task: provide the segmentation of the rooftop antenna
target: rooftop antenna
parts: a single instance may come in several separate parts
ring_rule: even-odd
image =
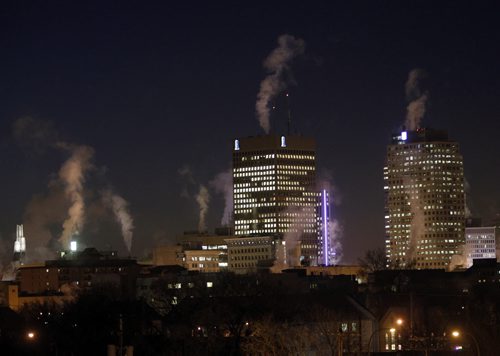
[[[287,134],[290,135],[291,133],[291,112],[290,101],[290,97],[288,92],[285,93],[285,94],[287,101],[287,113],[288,115],[287,120],[288,118],[287,125]]]

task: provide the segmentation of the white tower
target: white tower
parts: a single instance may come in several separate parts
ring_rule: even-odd
[[[17,225],[16,230],[16,239],[14,245],[14,260],[18,261],[22,264],[26,250],[26,240],[24,236],[23,227],[22,223],[21,225]]]

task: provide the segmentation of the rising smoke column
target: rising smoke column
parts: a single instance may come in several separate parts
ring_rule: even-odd
[[[298,218],[294,218],[284,234],[283,239],[286,245],[286,257],[287,263],[289,267],[293,267],[300,266],[300,248],[302,237],[304,233],[305,227],[304,221],[299,217],[304,216],[304,208],[299,207],[295,206],[289,206],[282,214],[285,216],[295,216]]]
[[[264,61],[263,66],[269,73],[261,83],[259,93],[257,94],[256,109],[256,114],[260,125],[267,135],[270,130],[270,124],[269,119],[270,115],[269,108],[269,102],[278,94],[287,87],[287,82],[284,75],[290,68],[290,63],[293,58],[303,53],[305,48],[305,42],[301,39],[287,34],[283,34],[278,39],[278,45]]]
[[[329,222],[328,227],[330,239],[330,248],[333,252],[330,258],[330,264],[337,265],[341,262],[343,255],[342,241],[341,240],[344,232],[343,227],[339,220],[335,217],[331,217],[331,219]]]
[[[198,231],[201,232],[206,230],[207,229],[206,224],[206,213],[207,215],[209,205],[210,197],[208,189],[204,185],[200,184],[199,192],[196,196],[196,200],[199,206],[199,218]]]
[[[210,186],[214,188],[216,192],[223,195],[225,204],[224,209],[223,215],[221,221],[221,226],[230,226],[232,217],[233,207],[233,188],[232,171],[233,170],[229,169],[216,175],[212,181],[210,182]]]
[[[129,253],[131,253],[131,249],[133,234],[134,225],[133,224],[133,219],[129,211],[128,202],[124,198],[108,189],[103,192],[102,195],[104,204],[110,208],[113,212],[115,219],[120,225],[123,239]]]
[[[413,131],[420,127],[420,123],[426,112],[426,105],[428,98],[428,92],[421,92],[420,84],[425,75],[425,71],[417,68],[410,71],[408,77],[405,87],[406,98],[408,102],[406,119],[405,123],[406,129]]]
[[[84,223],[85,206],[83,194],[83,185],[85,181],[85,175],[88,169],[92,167],[91,160],[95,151],[91,147],[85,146],[69,146],[66,144],[61,144],[61,147],[68,149],[72,152],[70,158],[64,163],[59,172],[59,178],[64,185],[64,191],[67,198],[70,202],[70,206],[68,210],[68,215],[63,224],[63,231],[59,239],[63,247],[68,247],[72,235],[81,231]]]

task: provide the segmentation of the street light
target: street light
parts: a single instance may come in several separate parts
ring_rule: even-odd
[[[471,334],[467,332],[463,332],[463,334],[469,336],[473,341],[475,345],[477,355],[480,356],[480,350],[479,345],[475,337]],[[457,330],[453,330],[451,333],[451,335],[455,338],[456,338],[460,337],[461,333]]]
[[[33,341],[36,335],[35,332],[31,331],[28,331],[26,335],[27,339],[31,341],[32,339]]]
[[[400,326],[403,324],[403,319],[399,318],[396,320],[396,324]]]

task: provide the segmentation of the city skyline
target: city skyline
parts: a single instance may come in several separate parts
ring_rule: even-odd
[[[51,189],[70,151],[14,138],[12,127],[21,118],[30,116],[44,123],[50,122],[58,140],[94,150],[83,193],[88,209],[82,233],[84,245],[102,247],[110,245],[124,253],[128,252],[112,209],[102,202],[100,191],[110,188],[109,202],[118,195],[126,200],[135,226],[131,254],[141,256],[156,244],[171,242],[183,231],[198,227],[199,209],[196,197],[202,184],[211,195],[206,219],[209,230],[219,225],[224,209],[224,196],[217,187],[216,177],[231,168],[231,148],[235,138],[263,134],[255,110],[258,89],[268,73],[261,63],[277,46],[278,37],[287,34],[305,42],[304,50],[293,59],[288,103],[283,99],[284,88],[275,98],[276,111],[270,115],[271,130],[286,132],[287,115],[283,112],[290,108],[294,130],[317,141],[317,176],[332,183],[340,200],[332,211],[343,225],[343,262],[353,262],[368,249],[384,246],[384,206],[383,173],[386,146],[405,121],[407,101],[404,88],[410,70],[424,68],[428,107],[421,125],[445,130],[461,145],[465,175],[470,187],[467,201],[474,215],[490,222],[500,212],[498,182],[500,170],[495,164],[500,147],[495,130],[498,126],[500,85],[496,57],[500,32],[492,14],[496,11],[449,2],[428,8],[423,5],[358,6],[320,3],[316,8],[293,4],[284,8],[274,5],[245,8],[217,5],[195,8],[156,4],[137,8],[114,4],[100,7],[91,3],[75,12],[71,6],[56,8],[33,4],[27,8],[8,7],[0,41],[5,51],[0,88],[5,102],[0,109],[3,172],[1,188],[0,240],[11,257],[17,224],[24,224],[28,250],[37,226],[59,238],[69,203]],[[260,15],[261,26],[253,22]]]

